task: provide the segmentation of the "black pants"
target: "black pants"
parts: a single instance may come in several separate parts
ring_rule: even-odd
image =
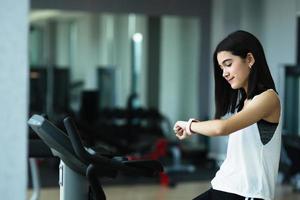
[[[230,193],[225,192],[212,189],[209,190],[193,199],[194,200],[245,200],[246,197],[240,196],[236,194]],[[262,200],[264,199],[254,198],[254,200]]]

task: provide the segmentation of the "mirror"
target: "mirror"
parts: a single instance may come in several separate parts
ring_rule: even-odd
[[[196,115],[197,105],[197,78],[199,62],[199,19],[195,17],[165,16],[150,16],[134,14],[91,13],[54,10],[32,10],[30,16],[30,44],[31,92],[31,100],[30,111],[35,112],[44,112],[53,115],[70,111],[78,113],[85,99],[91,107],[99,109],[119,107],[123,108],[127,106],[129,97],[136,93],[138,98],[134,105],[148,108],[152,107],[160,110],[176,120],[178,116],[185,116]],[[169,102],[172,97],[172,106]]]

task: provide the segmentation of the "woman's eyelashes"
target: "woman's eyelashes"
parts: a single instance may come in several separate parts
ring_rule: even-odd
[[[232,66],[232,63],[228,63],[230,64],[225,64],[222,66],[221,64],[220,68],[221,70],[225,70],[224,69]]]
[[[231,67],[232,63],[231,62],[229,63],[225,63],[225,67]]]

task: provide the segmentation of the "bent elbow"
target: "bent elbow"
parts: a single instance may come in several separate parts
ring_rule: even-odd
[[[218,126],[216,126],[216,136],[225,136],[229,134],[227,130],[226,129],[225,123],[222,121],[221,120]]]
[[[223,130],[221,129],[217,129],[215,133],[215,136],[224,136],[225,134]]]

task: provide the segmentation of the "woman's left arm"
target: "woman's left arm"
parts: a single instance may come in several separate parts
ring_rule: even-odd
[[[276,93],[272,90],[268,90],[258,95],[252,100],[246,103],[241,111],[233,115],[227,119],[211,120],[208,121],[192,122],[189,128],[194,133],[209,136],[217,136],[228,135],[236,131],[244,128],[253,124],[262,119],[266,118],[272,114],[278,108],[280,108],[280,102],[278,97]]]

